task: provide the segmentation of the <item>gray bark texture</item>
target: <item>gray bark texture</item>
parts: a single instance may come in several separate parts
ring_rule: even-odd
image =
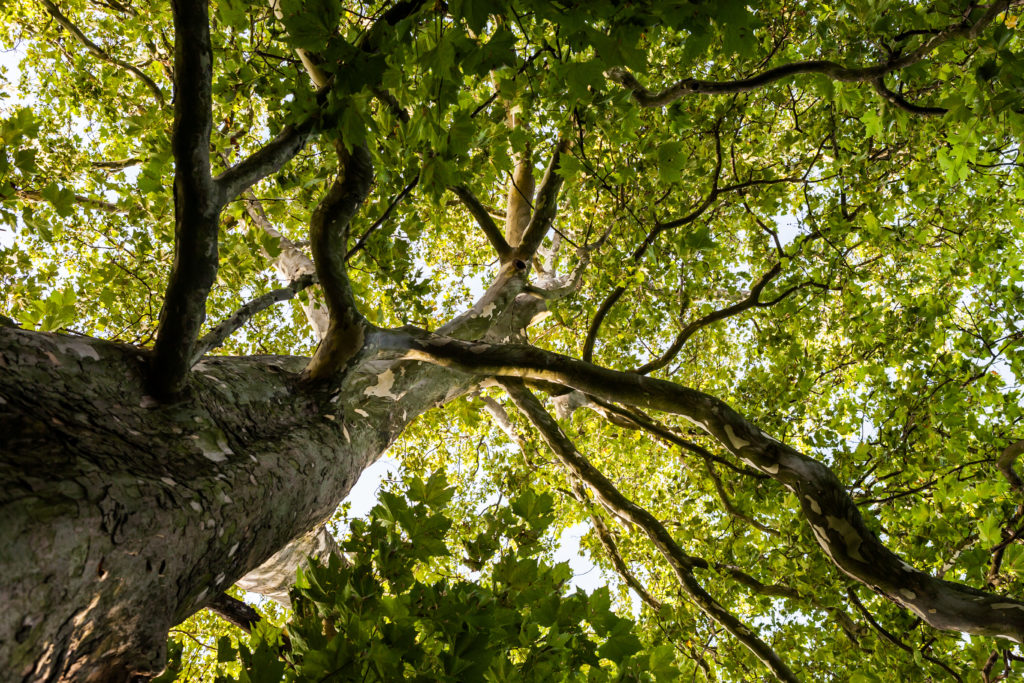
[[[306,389],[296,382],[308,359],[287,357],[210,358],[196,365],[185,399],[162,404],[145,393],[149,352],[108,342],[0,327],[0,555],[4,577],[0,590],[0,666],[11,680],[120,681],[154,674],[164,665],[166,632],[296,538],[308,534],[330,516],[366,466],[374,461],[411,419],[429,407],[459,394],[452,371],[362,354],[337,386]]]

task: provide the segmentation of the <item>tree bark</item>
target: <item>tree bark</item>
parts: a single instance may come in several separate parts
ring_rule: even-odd
[[[108,342],[2,327],[0,331],[0,549],[4,579],[0,587],[0,666],[14,680],[120,681],[150,675],[164,666],[166,632],[291,541],[329,518],[358,477],[416,415],[461,393],[458,374],[382,357],[367,348],[337,386],[308,389],[297,382],[307,359],[290,357],[210,358],[197,364],[186,399],[169,405],[146,395],[144,376],[150,352]]]

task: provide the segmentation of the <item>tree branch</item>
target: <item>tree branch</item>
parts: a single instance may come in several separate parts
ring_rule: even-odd
[[[673,342],[660,357],[649,362],[634,370],[637,374],[647,374],[663,367],[673,360],[683,347],[687,340],[699,330],[720,320],[737,315],[751,308],[762,305],[759,300],[763,290],[781,271],[781,263],[777,263],[755,283],[747,297],[742,300],[722,309],[714,311],[686,325],[677,335]],[[796,290],[788,290],[788,294]],[[776,303],[782,299],[775,299]]]
[[[862,603],[856,594],[855,590],[852,587],[847,589],[847,595],[856,608],[874,629],[886,640],[907,652],[913,652],[913,649],[878,623]],[[943,662],[931,656],[926,653],[922,652],[922,657],[930,661],[943,669],[948,673],[952,675],[955,680],[962,681],[961,676],[955,671]]]
[[[289,281],[297,280],[306,275],[315,274],[315,266],[310,258],[295,244],[284,236],[271,224],[264,211],[262,204],[253,194],[250,189],[243,193],[245,209],[252,222],[269,236],[278,240],[278,245],[281,251],[273,261],[274,267],[282,277]],[[301,305],[318,341],[326,336],[329,326],[329,318],[326,307],[321,304],[319,293]]]
[[[312,273],[303,276],[284,287],[273,290],[243,305],[230,316],[197,341],[194,352],[192,365],[200,361],[205,355],[222,344],[228,338],[245,324],[256,314],[275,304],[292,298],[300,291],[307,288],[316,282],[316,278]]]
[[[583,273],[590,264],[590,250],[580,249],[578,253],[578,260],[572,271],[562,278],[551,278],[549,282],[544,283],[545,287],[536,290],[537,294],[548,301],[558,301],[577,292],[581,286]]]
[[[680,448],[701,457],[703,461],[711,461],[728,468],[741,475],[757,479],[767,479],[768,475],[745,466],[736,464],[713,453],[699,444],[683,437],[674,431],[657,422],[640,410],[635,408],[630,410],[593,396],[588,396],[578,391],[570,392],[584,397],[585,405],[593,409],[614,424],[632,429],[640,429]],[[548,384],[543,388],[548,391],[554,388],[565,390],[560,384]]]
[[[122,170],[142,163],[142,160],[133,157],[119,160],[103,160],[94,162],[90,165],[94,168],[102,170],[115,171]]]
[[[315,123],[318,117],[318,112],[297,125],[290,125],[281,130],[277,136],[263,147],[239,163],[220,174],[216,179],[225,201],[229,201],[248,189],[258,181],[278,171],[302,149],[315,130]]]
[[[414,337],[408,334],[388,333],[375,340],[385,347],[406,351],[403,357],[435,363],[466,372],[475,377],[516,378],[549,382],[577,389],[604,400],[634,405],[678,415],[712,435],[734,456],[781,483],[794,494],[819,546],[843,573],[912,612],[934,628],[1006,638],[1018,643],[1024,642],[1024,601],[945,581],[915,569],[889,550],[866,524],[860,512],[835,474],[825,465],[768,436],[721,400],[702,392],[662,380],[611,370],[534,347],[469,343],[434,336]]]
[[[285,126],[272,141],[246,159],[223,173],[217,178],[227,201],[238,195],[260,180],[276,172],[297,154],[316,131],[322,112],[318,109],[298,124]],[[372,53],[378,50],[381,33],[386,25],[391,26],[414,13],[423,5],[425,0],[403,0],[391,6],[367,31],[359,45],[362,51]],[[299,47],[296,52],[318,91],[317,96],[318,101],[322,106],[335,77],[329,77],[319,66],[319,57]],[[279,21],[283,16],[279,0],[271,0],[270,5]],[[386,93],[378,87],[373,87],[379,97],[386,98]]]
[[[380,216],[358,239],[351,249],[348,250],[345,257],[346,261],[350,260],[356,253],[364,247],[370,236],[373,232],[386,222],[397,205],[417,186],[420,177],[418,173],[412,181],[407,184],[392,200]]]
[[[508,379],[501,382],[515,404],[536,428],[564,467],[589,486],[601,503],[644,531],[662,556],[667,560],[681,587],[695,605],[745,646],[782,681],[798,681],[786,665],[770,647],[706,592],[693,576],[692,569],[702,562],[686,554],[659,521],[645,509],[637,505],[620,493],[614,485],[579,452],[539,401],[520,380]]]
[[[224,593],[220,593],[212,598],[206,607],[232,624],[249,633],[262,618],[258,612],[244,602]]]
[[[757,594],[775,598],[782,598],[802,601],[831,615],[839,625],[849,639],[856,644],[858,640],[858,634],[861,629],[843,609],[829,606],[814,596],[806,596],[789,586],[782,584],[765,584],[736,566],[722,563],[715,563],[715,569],[721,573],[726,574],[737,582]]]
[[[74,199],[75,203],[87,208],[99,210],[108,213],[119,213],[123,211],[116,204],[96,198],[75,194]],[[48,201],[40,191],[32,190],[19,190],[15,189],[15,196],[24,201],[31,202],[44,202]]]
[[[157,84],[139,68],[129,63],[125,62],[110,55],[92,41],[73,23],[62,13],[58,7],[49,0],[39,0],[48,13],[81,44],[91,53],[98,58],[110,64],[126,70],[145,84],[148,89],[153,93],[161,107],[164,101],[163,93]]]
[[[903,110],[909,113],[924,116],[942,116],[948,112],[947,108],[939,107],[923,106],[912,103],[907,100],[901,95],[889,89],[885,84],[883,78],[879,77],[871,82],[877,93],[890,103]]]
[[[205,317],[205,303],[218,271],[218,234],[222,196],[211,176],[209,153],[212,124],[212,52],[209,29],[208,0],[174,0],[175,58],[174,126],[172,136],[172,148],[175,161],[174,197],[175,213],[175,254],[155,343],[151,377],[155,394],[163,398],[177,396],[184,388],[193,355],[193,349]]]
[[[751,77],[730,81],[707,81],[690,78],[682,79],[659,93],[653,93],[646,88],[625,68],[614,67],[605,73],[608,78],[629,90],[640,105],[646,107],[662,107],[685,96],[700,94],[732,94],[746,92],[765,86],[780,80],[803,74],[820,74],[840,82],[873,82],[887,74],[907,67],[924,60],[943,43],[959,38],[973,38],[997,16],[1011,5],[1010,0],[1003,0],[987,7],[981,17],[973,24],[967,19],[934,35],[915,50],[901,56],[896,56],[885,62],[869,66],[845,67],[835,62],[824,60],[810,60],[791,63],[765,70]]]
[[[513,250],[492,218],[489,212],[466,185],[457,185],[450,188],[473,216],[497,254],[502,264],[511,258]]]
[[[529,222],[533,207],[535,184],[533,169],[532,150],[528,144],[524,151],[514,153],[514,167],[512,176],[509,183],[506,210],[505,236],[507,243],[514,248],[519,246]],[[510,114],[510,128],[520,125],[514,114]]]
[[[997,466],[1000,471],[1008,481],[1012,489],[1019,492],[1024,491],[1024,483],[1013,468],[1013,464],[1020,455],[1024,453],[1024,439],[1020,439],[1007,446],[1001,453],[997,460]]]
[[[719,178],[723,162],[720,134],[717,125],[714,131],[716,151],[716,164],[712,179],[711,188],[706,198],[688,215],[670,222],[657,224],[634,251],[632,258],[634,264],[639,263],[658,235],[667,230],[691,223],[704,214],[711,206],[719,194]],[[603,322],[610,310],[626,291],[625,286],[617,286],[602,303],[595,314],[587,333],[582,352],[582,359],[587,362],[591,362],[598,333]]]
[[[780,532],[773,528],[760,522],[743,512],[733,504],[726,491],[721,479],[715,470],[711,459],[706,457],[704,461],[706,469],[712,481],[719,498],[727,514],[740,520],[756,528],[765,533],[775,536],[779,536]]]
[[[627,585],[650,607],[657,612],[663,604],[651,595],[644,585],[634,576],[620,553],[610,530],[590,503],[582,486],[578,483],[572,487],[574,496],[586,508],[598,539],[610,560],[615,570]]]
[[[314,262],[330,316],[328,331],[303,374],[307,380],[323,379],[332,375],[343,367],[363,346],[365,321],[357,309],[348,278],[346,260],[348,233],[350,222],[369,193],[373,177],[372,159],[366,146],[355,146],[350,153],[338,142],[339,173],[314,211],[310,223],[310,242]]]
[[[559,139],[537,193],[534,211],[524,231],[521,243],[517,245],[516,252],[521,260],[529,262],[540,246],[552,223],[557,213],[559,193],[564,181],[563,177],[558,173],[560,156],[568,147],[568,139]]]

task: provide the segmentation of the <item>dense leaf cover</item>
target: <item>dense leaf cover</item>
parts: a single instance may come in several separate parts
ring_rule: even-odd
[[[527,329],[486,340],[527,344],[606,367],[670,380],[724,400],[764,432],[829,466],[881,541],[919,571],[1003,596],[1024,595],[1024,488],[1012,468],[1023,436],[1020,382],[1024,372],[1024,250],[1020,142],[1024,127],[1024,71],[1018,2],[855,0],[833,2],[451,0],[433,3],[217,0],[209,6],[213,62],[210,160],[215,177],[293,128],[312,131],[295,157],[225,205],[218,224],[219,269],[206,302],[205,333],[249,300],[283,285],[274,265],[288,248],[307,250],[317,207],[342,160],[366,150],[374,181],[333,258],[345,264],[356,307],[373,326],[438,330],[479,299],[507,257],[486,224],[504,226],[521,167],[565,181],[554,199],[529,191],[532,216],[558,208],[530,266],[538,289],[565,289]],[[500,386],[486,382],[417,419],[392,446],[412,484],[384,492],[368,520],[353,520],[344,552],[300,573],[291,614],[267,613],[251,638],[202,612],[172,634],[183,680],[224,676],[231,680],[609,680],[760,680],[770,674],[746,646],[694,605],[646,530],[591,494],[560,462]],[[7,0],[0,9],[0,42],[21,59],[0,86],[0,310],[23,328],[151,345],[157,332],[175,246],[173,120],[175,34],[171,4],[107,0]],[[620,492],[659,521],[695,564],[694,577],[805,680],[995,680],[1024,674],[1019,647],[1005,640],[938,629],[837,568],[800,510],[809,503],[684,416],[640,412],[537,381],[556,405],[562,431]],[[216,353],[311,355],[318,343],[302,305],[321,306],[315,287],[251,317]],[[571,594],[568,568],[549,559],[564,529],[587,528],[582,546],[610,588]],[[411,9],[393,25],[382,18],[402,3]]]
[[[317,680],[359,681],[368,680],[496,680],[519,681],[611,680],[600,664],[615,662],[618,677],[635,680],[646,674],[662,681],[679,678],[670,644],[646,651],[631,630],[632,623],[612,613],[609,590],[564,595],[571,572],[565,563],[552,567],[534,557],[543,547],[539,540],[552,520],[553,496],[526,489],[507,506],[493,506],[480,517],[484,532],[460,546],[465,558],[453,557],[443,539],[451,523],[442,510],[454,492],[439,475],[425,481],[414,478],[402,496],[385,491],[367,520],[354,523],[350,540],[343,545],[351,564],[336,555],[301,572],[292,596],[293,616],[283,631],[262,625],[250,644],[241,643],[236,651],[228,635],[218,638],[217,659],[221,664],[240,660],[239,681]],[[471,581],[449,574],[452,559],[491,567],[486,576]]]

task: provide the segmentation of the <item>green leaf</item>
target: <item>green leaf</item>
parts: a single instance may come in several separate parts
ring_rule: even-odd
[[[234,662],[236,658],[236,651],[229,636],[224,635],[218,638],[217,643],[217,661],[223,663]]]
[[[282,13],[281,20],[286,29],[289,43],[295,47],[315,51],[323,48],[337,29],[342,10],[341,0],[281,0],[280,7]]]
[[[667,183],[676,182],[687,161],[684,155],[682,143],[674,141],[669,141],[664,143],[657,148],[657,156],[658,174],[662,181]]]

